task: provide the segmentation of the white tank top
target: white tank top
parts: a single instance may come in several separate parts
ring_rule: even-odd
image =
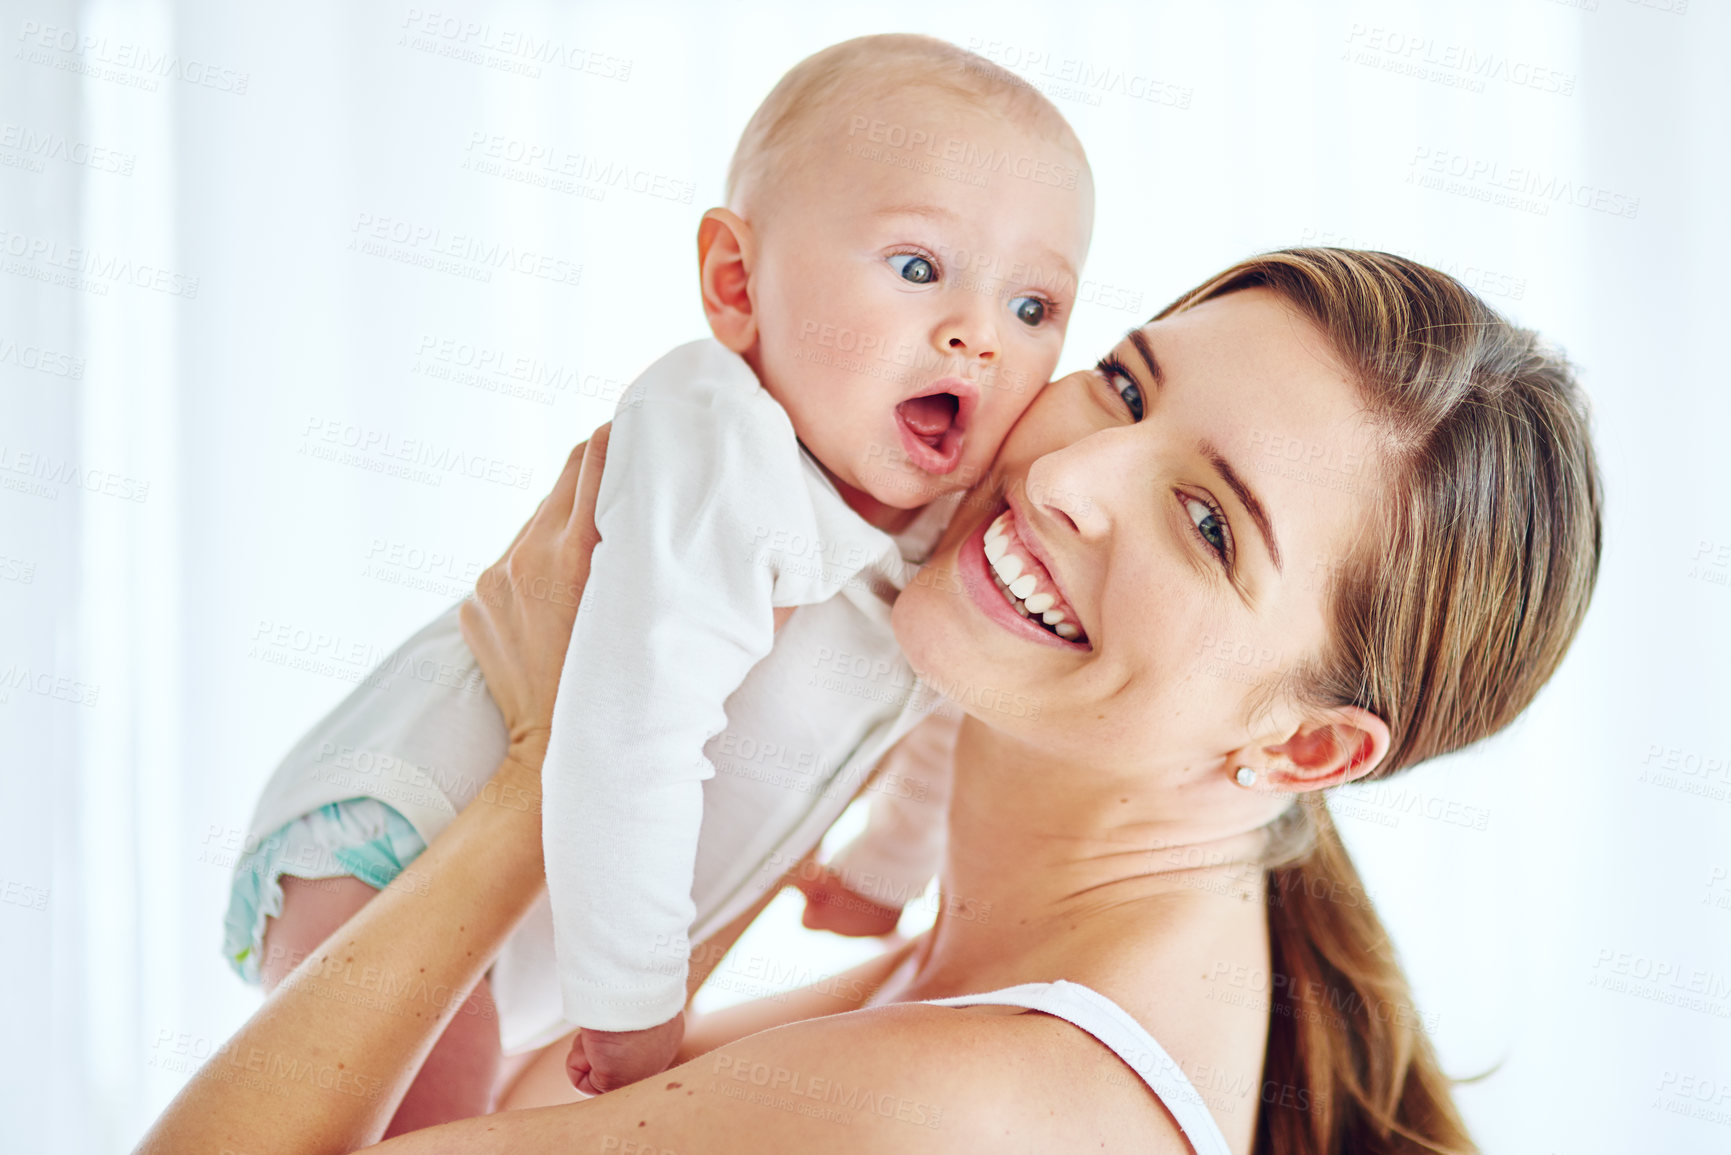
[[[986,993],[923,1001],[931,1005],[957,1007],[984,1005],[1024,1007],[1062,1018],[1092,1035],[1129,1065],[1144,1081],[1174,1117],[1196,1155],[1230,1155],[1230,1148],[1201,1096],[1179,1066],[1131,1015],[1109,998],[1084,985],[1060,980],[1049,983],[1028,983]]]

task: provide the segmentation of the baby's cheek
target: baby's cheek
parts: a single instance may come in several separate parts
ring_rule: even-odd
[[[1053,378],[1061,350],[1062,334],[1058,333],[1049,346],[1023,361],[1013,372],[1013,384],[1020,387],[1013,391],[1017,404],[1017,412],[1026,407]]]
[[[990,422],[1002,437],[1021,417],[1046,386],[1048,378],[1045,373],[1028,372],[1020,379],[1012,383],[1007,381],[994,399],[996,403]]]

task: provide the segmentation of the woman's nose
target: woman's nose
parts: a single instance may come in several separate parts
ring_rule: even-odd
[[[1060,450],[1047,454],[1033,461],[1024,481],[1025,498],[1039,511],[1049,517],[1060,531],[1071,533],[1085,540],[1097,540],[1107,532],[1109,523],[1104,503],[1095,495],[1103,495],[1101,470],[1108,466],[1079,442]]]

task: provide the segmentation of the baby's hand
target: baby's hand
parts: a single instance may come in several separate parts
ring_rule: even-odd
[[[802,924],[809,929],[827,930],[846,936],[880,936],[892,933],[900,921],[901,909],[881,904],[844,886],[835,870],[825,867],[810,878],[805,871],[797,872],[795,884],[807,899]]]
[[[581,1029],[574,1038],[567,1060],[567,1072],[573,1087],[586,1094],[595,1095],[622,1087],[665,1070],[675,1055],[683,1037],[685,1023],[682,1011],[671,1020],[644,1030],[611,1032]]]

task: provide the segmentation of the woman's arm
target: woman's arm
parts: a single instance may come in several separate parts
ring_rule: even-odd
[[[816,1019],[749,1036],[653,1077],[584,1102],[473,1118],[400,1136],[370,1150],[380,1155],[772,1155],[950,1155],[960,1152],[1136,1151],[1139,1155],[1189,1155],[1191,1150],[1171,1116],[1123,1061],[1082,1031],[1061,1019],[1012,1007],[942,1008],[905,1003]]]
[[[984,1033],[975,1014],[906,1005],[829,1017],[756,1034],[645,1080],[577,1104],[503,1112],[401,1135],[369,1151],[369,1155],[573,1155],[592,1152],[619,1155],[803,1155],[808,1152],[913,1155],[981,1149],[982,1125],[1015,1124],[1015,1110],[999,1102],[1007,1073],[987,1061],[999,1042]],[[1017,1150],[1010,1142],[992,1150]]]
[[[285,979],[227,1045],[196,1074],[142,1141],[141,1153],[217,1152],[226,1148],[250,1154],[337,1155],[377,1141],[430,1048],[540,892],[544,879],[540,831],[540,768],[559,670],[594,541],[592,514],[605,448],[605,429],[573,453],[554,488],[501,561],[483,576],[476,599],[463,607],[463,628],[510,729],[510,751],[489,784],[413,864]],[[524,575],[573,575],[565,583],[526,583]]]
[[[232,1039],[189,1082],[137,1149],[142,1153],[216,1152],[226,1148],[258,1155],[273,1151],[306,1155],[347,1152],[377,1141],[432,1046],[540,891],[538,751],[515,747],[488,785],[405,873],[374,898],[284,981]]]

